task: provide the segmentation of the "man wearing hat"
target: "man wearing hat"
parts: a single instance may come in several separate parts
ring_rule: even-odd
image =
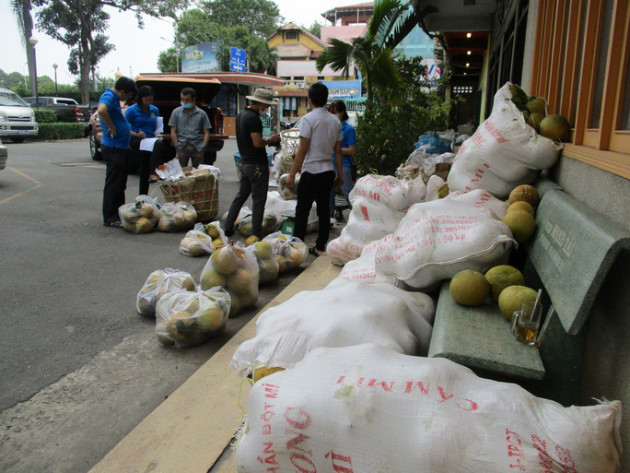
[[[262,223],[267,196],[269,177],[269,167],[266,149],[267,145],[276,145],[280,140],[278,133],[266,139],[262,136],[263,128],[260,115],[268,110],[270,105],[277,105],[278,101],[274,99],[272,93],[265,89],[257,88],[252,96],[245,96],[251,103],[236,117],[236,132],[237,144],[241,158],[240,168],[241,176],[239,189],[229,209],[225,225],[225,233],[228,237],[234,234],[234,223],[241,208],[251,193],[252,199],[252,220],[253,234],[262,240]]]

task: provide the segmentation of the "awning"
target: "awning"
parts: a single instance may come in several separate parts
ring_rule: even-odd
[[[211,79],[215,79],[223,83],[228,83],[247,86],[258,87],[279,87],[284,85],[284,80],[278,78],[278,77],[265,74],[247,72],[243,73],[220,71],[222,72],[200,73],[146,73],[140,74],[146,79],[150,79],[158,77],[163,77],[172,80],[185,80],[186,78],[206,80]]]

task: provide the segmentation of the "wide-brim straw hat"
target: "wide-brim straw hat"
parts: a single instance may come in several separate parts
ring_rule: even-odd
[[[269,105],[278,105],[278,100],[274,98],[272,92],[266,89],[262,88],[257,88],[252,96],[249,95],[245,97],[252,101]]]

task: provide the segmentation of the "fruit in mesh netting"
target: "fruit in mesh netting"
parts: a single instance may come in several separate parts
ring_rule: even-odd
[[[524,243],[532,237],[536,229],[536,223],[534,217],[528,212],[524,210],[514,210],[507,213],[503,219],[503,221],[510,229],[517,243]]]
[[[571,128],[567,119],[561,115],[557,114],[553,114],[545,117],[539,124],[540,134],[550,139],[565,141],[569,141]]]
[[[485,277],[490,285],[490,293],[493,300],[497,302],[501,292],[506,288],[513,285],[524,285],[525,281],[521,272],[515,267],[508,265],[499,265],[491,268],[485,273]]]
[[[481,272],[470,270],[464,270],[457,273],[451,280],[449,287],[449,291],[452,297],[458,304],[468,306],[477,306],[483,304],[490,292],[490,284]]]
[[[533,289],[522,285],[513,285],[504,289],[499,296],[498,303],[499,308],[503,315],[510,321],[511,321],[514,312],[520,310],[521,304],[524,302],[535,302],[538,293]]]
[[[507,204],[510,205],[518,201],[523,201],[527,202],[535,208],[538,204],[540,200],[540,196],[535,186],[524,184],[516,187],[510,192]]]

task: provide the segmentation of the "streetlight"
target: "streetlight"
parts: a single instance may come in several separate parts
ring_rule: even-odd
[[[57,76],[57,72],[58,64],[54,63],[53,66],[54,71],[55,89],[55,96],[58,96],[58,91]]]
[[[34,72],[34,83],[35,103],[37,109],[39,105],[38,98],[38,90],[37,77],[36,54],[36,49],[35,47],[38,41],[37,39],[31,37],[29,40],[30,43],[33,47],[33,56],[34,62],[33,66]]]

